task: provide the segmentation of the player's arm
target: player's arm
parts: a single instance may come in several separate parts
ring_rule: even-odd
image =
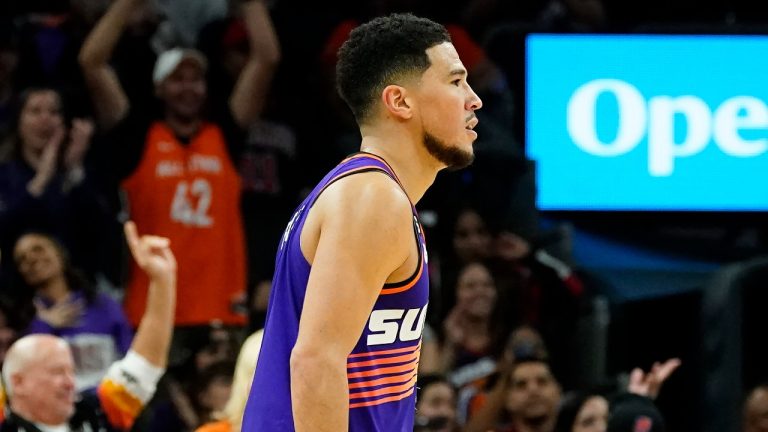
[[[127,24],[128,19],[139,4],[146,0],[116,0],[99,20],[85,40],[79,53],[78,60],[82,70],[84,78],[94,104],[96,117],[100,127],[108,130],[125,117],[129,109],[129,101],[113,69],[109,64],[113,51]]]
[[[381,289],[388,277],[406,261],[414,243],[411,209],[406,196],[389,178],[379,173],[365,173],[341,180],[329,187],[313,207],[311,216],[320,218],[320,235],[314,255],[301,317],[297,342],[292,352],[290,363],[292,406],[296,432],[348,431],[349,396],[347,372],[347,358],[360,336]]]
[[[149,277],[147,304],[135,337],[126,356],[112,365],[97,390],[100,403],[111,425],[118,430],[128,430],[145,405],[154,394],[157,383],[165,370],[172,333],[176,298],[176,262],[170,248],[168,239],[149,235],[138,236],[136,226],[131,222],[127,222],[125,228],[126,238],[133,257],[139,266]]]
[[[263,0],[251,0],[243,3],[243,16],[248,34],[249,46],[249,57],[237,81],[229,100],[230,108],[234,119],[243,128],[247,127],[258,118],[264,106],[274,72],[279,62],[281,54],[279,43],[266,6]]]

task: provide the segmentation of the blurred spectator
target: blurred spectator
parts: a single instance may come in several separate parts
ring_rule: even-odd
[[[13,150],[10,159],[0,166],[0,249],[10,252],[18,236],[27,231],[34,230],[47,232],[60,239],[71,254],[73,264],[93,277],[109,268],[109,260],[115,258],[115,253],[109,253],[101,242],[102,235],[107,228],[107,211],[85,161],[90,144],[94,125],[87,119],[75,119],[69,124],[66,119],[60,94],[51,88],[30,88],[21,93],[12,133],[9,138]],[[9,268],[10,260],[6,260],[5,267]]]
[[[489,259],[492,253],[492,236],[482,216],[476,210],[469,208],[461,210],[455,222],[453,236],[453,249],[459,264],[464,264],[476,261]]]
[[[652,400],[646,397],[631,393],[627,393],[616,398],[611,402],[611,406],[609,418],[607,426],[607,432],[665,432],[665,423],[661,414],[654,404]]]
[[[549,359],[548,351],[540,334],[533,328],[526,326],[521,326],[512,331],[501,354],[498,358],[486,359],[482,367],[475,368],[476,374],[470,377],[474,380],[460,390],[458,400],[458,412],[460,421],[464,423],[471,417],[484,405],[489,394],[488,393],[516,359],[525,359],[530,358]]]
[[[523,359],[517,359],[510,374],[510,386],[506,395],[505,407],[510,415],[510,424],[513,431],[551,431],[554,425],[560,400],[560,387],[553,375],[547,363],[539,361],[527,361]]]
[[[8,352],[3,366],[2,375],[9,403],[8,410],[0,411],[7,416],[0,424],[2,431],[78,431],[129,430],[137,416],[154,393],[156,385],[166,365],[173,324],[173,311],[176,300],[176,264],[167,239],[154,236],[139,236],[135,225],[129,221],[125,227],[127,241],[133,256],[150,278],[147,308],[128,354],[111,366],[107,375],[100,383],[97,390],[76,395],[74,377],[74,363],[71,351],[63,339],[49,335],[28,335],[15,343]]]
[[[196,432],[240,432],[243,415],[252,384],[254,372],[257,364],[263,336],[263,330],[258,330],[249,336],[244,342],[239,353],[233,379],[231,395],[222,411],[214,414],[219,421],[206,424],[197,429]]]
[[[455,286],[459,270],[466,264],[476,261],[488,260],[493,255],[493,238],[485,219],[475,207],[465,204],[458,206],[455,212],[441,211],[434,235],[436,248],[430,255],[430,282],[431,286],[430,301],[430,322],[434,326],[440,326],[442,322],[449,314],[456,301],[456,296]]]
[[[768,385],[761,385],[754,388],[748,395],[744,403],[743,420],[743,432],[768,432]]]
[[[196,377],[193,387],[193,404],[197,412],[198,426],[212,421],[215,419],[214,415],[223,410],[231,395],[232,387],[233,375],[235,367],[234,361],[228,360],[214,363],[203,369],[198,377]]]
[[[456,404],[457,400],[456,390],[450,382],[442,375],[420,375],[416,384],[417,392],[417,400],[414,432],[459,432],[459,426],[457,422]]]
[[[575,272],[567,264],[551,255],[547,251],[520,235],[507,231],[503,231],[495,238],[495,253],[498,264],[494,269],[499,285],[499,289],[508,303],[507,314],[517,321],[516,325],[530,325],[540,332],[551,354],[553,369],[563,384],[570,385],[579,372],[573,368],[577,363],[571,360],[576,351],[575,332],[581,308],[583,285]]]
[[[25,332],[32,334],[51,334],[62,338],[68,343],[74,358],[76,390],[81,391],[96,387],[114,362],[125,355],[130,347],[133,334],[120,306],[106,294],[97,292],[96,287],[70,264],[63,246],[50,236],[38,233],[29,233],[22,236],[17,242],[14,249],[14,259],[19,276],[20,288],[15,291],[24,295],[34,295],[35,316]],[[17,307],[23,307],[23,303],[19,302]]]
[[[162,383],[168,397],[159,401],[153,411],[149,430],[159,432],[170,430],[179,431],[192,431],[203,423],[211,420],[210,416],[212,412],[206,403],[201,402],[201,398],[206,396],[208,383],[203,383],[203,377],[207,375],[210,382],[215,381],[215,377],[221,377],[223,366],[216,369],[216,365],[227,365],[235,360],[237,344],[233,332],[220,326],[193,328],[175,341],[183,349],[177,349],[176,354],[184,357],[174,360],[179,366],[172,368]],[[228,372],[228,378],[232,377],[232,371]]]
[[[488,267],[480,262],[466,264],[460,271],[456,285],[456,304],[443,322],[443,334],[436,360],[429,357],[436,352],[428,349],[423,351],[421,359],[428,365],[435,364],[438,372],[449,374],[453,383],[459,387],[480,376],[487,375],[488,369],[482,364],[489,363],[486,359],[495,357],[494,349],[499,351],[506,336],[505,328],[500,319],[500,314],[504,312],[499,309],[498,295],[495,283]],[[482,371],[473,371],[479,367]]]
[[[564,396],[563,401],[560,407],[554,432],[606,432],[609,409],[608,402],[604,397],[598,394],[583,392],[579,392]]]
[[[553,432],[561,396],[561,389],[546,360],[530,357],[516,359],[507,372],[503,372],[490,392],[483,406],[470,418],[465,431],[474,432],[492,430],[498,432]]]
[[[198,51],[178,48],[164,52],[158,57],[153,74],[156,93],[164,104],[163,118],[156,122],[140,107],[132,106],[108,62],[118,39],[127,25],[127,18],[144,0],[116,0],[85,41],[80,54],[80,62],[96,108],[96,115],[101,126],[107,130],[114,176],[127,193],[131,217],[171,239],[176,244],[181,266],[179,285],[185,301],[178,306],[175,322],[177,326],[205,325],[216,320],[229,325],[242,325],[246,320],[240,309],[246,286],[245,249],[240,208],[241,182],[234,165],[244,141],[243,129],[252,124],[262,110],[273,72],[280,56],[278,44],[265,5],[259,0],[243,2],[243,14],[250,43],[249,57],[230,96],[227,107],[211,109],[211,114],[222,117],[206,121],[203,110],[207,92],[205,77],[208,62]],[[144,278],[133,264],[125,305],[129,321],[136,323],[144,302]]]
[[[662,385],[679,366],[681,362],[677,359],[671,359],[663,363],[655,363],[648,373],[644,373],[641,369],[637,368],[632,371],[628,388],[607,399],[597,392],[577,392],[565,397],[559,412],[555,432],[604,432],[608,430],[615,432],[664,431],[664,420],[652,401],[657,397]]]

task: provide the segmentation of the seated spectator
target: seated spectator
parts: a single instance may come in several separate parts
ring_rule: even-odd
[[[536,361],[529,361],[517,359],[510,374],[510,387],[506,395],[505,407],[509,414],[511,430],[520,432],[531,431],[551,431],[553,428],[560,399],[560,387],[546,362]]]
[[[152,414],[149,430],[159,432],[170,430],[179,431],[191,431],[210,420],[211,412],[199,401],[200,395],[207,390],[201,380],[204,375],[210,376],[217,364],[225,364],[234,362],[237,351],[237,343],[231,330],[216,325],[203,328],[196,328],[194,332],[188,332],[183,340],[176,339],[173,343],[177,343],[182,347],[175,351],[182,357],[173,361],[162,386],[168,397],[156,403]],[[233,375],[231,370],[228,375]]]
[[[492,245],[493,239],[485,221],[478,211],[471,208],[464,208],[459,213],[455,221],[452,242],[454,252],[459,263],[467,263],[475,261],[489,259],[492,253]]]
[[[608,402],[606,398],[600,395],[587,392],[579,392],[565,396],[558,414],[557,421],[554,432],[605,432],[607,427],[609,408]]]
[[[26,332],[32,334],[49,334],[61,337],[68,343],[74,357],[76,387],[78,391],[96,387],[116,360],[124,356],[130,347],[133,333],[120,306],[106,294],[97,292],[95,286],[70,264],[64,247],[49,235],[38,233],[28,233],[19,238],[14,249],[14,257],[20,288],[15,292],[26,292],[33,295],[36,314]]]
[[[103,233],[107,226],[106,211],[85,164],[85,156],[90,146],[93,124],[86,119],[74,119],[69,126],[66,121],[61,98],[56,90],[49,88],[31,88],[21,94],[10,140],[12,148],[11,157],[0,166],[0,247],[9,255],[18,236],[22,233],[33,230],[48,232],[61,240],[71,254],[73,264],[94,276],[108,266],[107,261],[115,256],[106,252],[101,242]],[[6,259],[4,263],[5,271],[9,269],[12,260]]]
[[[467,264],[477,261],[485,262],[493,256],[493,237],[484,218],[475,207],[468,204],[463,204],[455,211],[448,211],[438,212],[439,215],[432,238],[436,240],[431,244],[434,248],[430,253],[430,283],[431,287],[430,298],[430,310],[428,322],[438,330],[456,302],[455,286],[459,270]]]
[[[153,394],[166,365],[173,324],[173,318],[176,299],[176,263],[167,239],[149,235],[139,236],[135,225],[130,221],[125,226],[126,237],[132,254],[138,264],[150,277],[147,307],[130,350],[124,358],[114,363],[96,391],[86,392],[78,397],[75,390],[73,356],[64,339],[49,335],[32,335],[23,337],[13,345],[7,354],[2,373],[8,400],[7,418],[0,425],[2,431],[56,431],[61,430],[78,431],[129,430],[136,418]]]
[[[549,359],[548,351],[540,334],[530,326],[521,326],[512,331],[500,356],[492,362],[486,362],[484,368],[478,367],[474,369],[478,373],[470,383],[461,388],[458,399],[458,406],[459,420],[464,423],[478,411],[484,404],[488,396],[488,392],[499,380],[509,367],[517,359],[535,358],[540,359]],[[486,371],[485,375],[479,374]]]
[[[206,424],[197,429],[196,432],[240,432],[243,415],[252,384],[254,372],[257,364],[263,336],[263,328],[250,335],[243,344],[238,357],[233,378],[231,395],[222,412],[214,415],[220,420]]]
[[[635,432],[639,431],[648,432],[665,432],[665,423],[663,417],[650,398],[635,394],[629,393],[625,393],[611,402],[610,413],[607,425],[607,432]]]
[[[488,395],[484,404],[469,420],[464,432],[486,432],[490,430],[497,432],[553,432],[561,396],[560,385],[552,373],[547,361],[539,358],[517,358],[507,372],[503,372]]]
[[[457,401],[456,389],[443,375],[425,375],[419,377],[417,384],[417,400],[414,432],[459,432],[456,409]]]
[[[560,382],[565,385],[570,385],[580,373],[574,367],[577,363],[570,361],[577,350],[575,333],[580,312],[583,293],[583,285],[577,274],[566,264],[548,253],[533,240],[509,231],[502,231],[496,236],[495,243],[496,266],[492,267],[496,276],[500,294],[507,302],[507,315],[516,320],[515,325],[529,325],[540,332],[551,355],[553,372],[557,375]]]
[[[565,397],[558,414],[555,432],[605,432],[609,430],[616,432],[635,432],[640,426],[642,431],[661,431],[664,427],[664,422],[653,401],[657,397],[662,385],[680,364],[679,359],[671,359],[663,363],[655,363],[647,374],[637,367],[632,371],[628,388],[609,398],[595,392],[577,392]]]
[[[460,270],[456,286],[456,304],[444,321],[443,337],[438,351],[428,347],[422,354],[422,361],[426,364],[421,370],[426,373],[430,369],[453,375],[464,375],[460,370],[465,367],[470,368],[482,359],[493,356],[494,347],[499,347],[506,336],[504,327],[499,320],[499,315],[496,286],[490,270],[481,262],[474,262],[465,266]],[[452,377],[452,382],[459,387],[469,380]],[[431,365],[428,370],[426,365]]]
[[[192,387],[192,400],[197,416],[199,425],[213,421],[216,413],[221,412],[224,408],[231,395],[235,362],[230,360],[215,362],[202,370],[200,374],[195,380]]]

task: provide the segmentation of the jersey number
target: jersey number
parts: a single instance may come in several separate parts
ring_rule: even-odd
[[[372,333],[367,336],[367,346],[389,344],[399,340],[405,342],[415,340],[421,336],[426,317],[427,305],[422,308],[406,309],[391,309],[373,310],[369,319],[368,330]]]
[[[213,219],[208,213],[211,204],[212,196],[212,189],[210,184],[206,179],[197,178],[191,184],[191,188],[187,181],[180,181],[177,185],[171,207],[171,219],[185,225],[199,227],[210,227],[213,223]]]

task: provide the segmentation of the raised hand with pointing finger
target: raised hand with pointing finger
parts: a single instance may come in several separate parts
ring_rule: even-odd
[[[654,399],[657,397],[663,384],[676,369],[681,365],[681,361],[677,358],[667,360],[663,363],[655,362],[648,373],[643,372],[641,368],[635,368],[631,373],[628,388],[628,392]]]
[[[177,264],[174,256],[170,249],[170,240],[166,238],[152,235],[147,235],[139,236],[135,222],[127,221],[124,227],[127,242],[132,255],[139,267],[149,276],[150,280],[160,283],[170,284],[175,283]]]

